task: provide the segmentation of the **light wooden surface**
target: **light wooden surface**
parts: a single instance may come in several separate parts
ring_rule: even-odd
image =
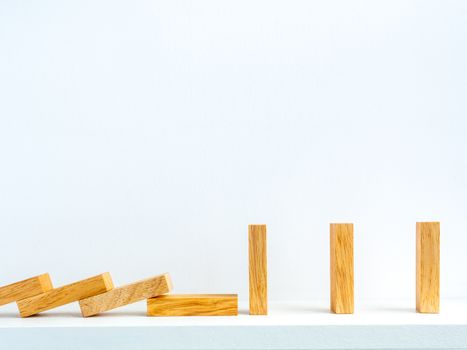
[[[166,273],[130,284],[113,289],[107,292],[95,296],[80,300],[79,304],[83,316],[86,317],[127,305],[146,299],[158,296],[170,292],[172,285],[169,274]]]
[[[330,288],[331,294],[331,309],[334,313],[343,314],[352,314],[354,311],[354,268],[353,245],[353,224],[349,223],[343,224],[330,224],[330,278],[331,284]]]
[[[249,225],[249,305],[249,309],[250,315],[268,315],[267,287],[268,283],[267,272],[267,248],[266,225]]]
[[[67,285],[58,288],[52,289],[42,294],[25,299],[17,301],[18,308],[20,312],[21,317],[26,317],[48,310],[73,302],[99,294],[106,292],[112,289],[113,285],[111,277],[109,273],[104,273],[99,275]]]
[[[1,287],[0,288],[0,305],[3,305],[43,293],[52,289],[52,283],[49,274],[45,272],[45,274],[40,275],[17,282]]]
[[[150,316],[234,316],[238,315],[238,296],[234,294],[188,294],[186,295],[164,295],[147,300],[147,315]]]
[[[440,222],[416,222],[416,310],[421,313],[439,313],[440,285]]]

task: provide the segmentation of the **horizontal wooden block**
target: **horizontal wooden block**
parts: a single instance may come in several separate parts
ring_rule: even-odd
[[[113,289],[108,292],[84,299],[79,302],[82,314],[85,317],[91,316],[103,312],[120,307],[146,299],[168,293],[173,288],[169,274],[163,274],[120,287]]]
[[[48,291],[42,294],[18,301],[17,302],[21,317],[26,317],[48,310],[86,298],[109,291],[113,288],[113,285],[111,277],[109,273],[105,273],[90,278],[57,288]]]
[[[439,313],[440,295],[440,222],[416,222],[416,310],[421,313]]]
[[[0,288],[0,305],[4,305],[13,302],[27,298],[46,292],[52,289],[52,283],[49,274],[45,272],[45,274],[40,275],[17,282],[1,287]]]
[[[234,316],[238,315],[238,296],[235,294],[198,294],[190,295],[165,295],[148,299],[147,304],[147,315],[150,316]]]

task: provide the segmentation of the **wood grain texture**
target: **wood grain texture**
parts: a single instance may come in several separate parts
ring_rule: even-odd
[[[147,300],[147,315],[150,316],[234,316],[238,315],[238,296],[235,294],[188,294],[186,295],[164,295]]]
[[[80,300],[80,307],[83,317],[87,317],[146,299],[158,296],[170,292],[172,285],[169,274],[166,273],[130,284],[113,289],[107,292],[95,296]]]
[[[268,283],[267,272],[267,254],[266,225],[249,225],[249,305],[249,311],[250,315],[267,315],[268,313],[267,287]]]
[[[334,313],[343,314],[352,314],[354,311],[354,268],[353,245],[353,224],[348,223],[344,224],[330,224],[330,278],[331,284],[330,288],[331,294],[331,309]]]
[[[416,222],[416,310],[421,313],[439,313],[440,293],[440,222]]]
[[[90,278],[57,288],[48,291],[42,294],[18,301],[17,302],[21,317],[26,317],[67,304],[73,302],[99,294],[106,292],[112,289],[113,285],[111,277],[109,273],[105,273]]]
[[[45,272],[45,274],[40,275],[17,282],[1,287],[0,288],[0,305],[4,305],[13,302],[27,298],[46,292],[52,289],[52,283],[49,274]]]

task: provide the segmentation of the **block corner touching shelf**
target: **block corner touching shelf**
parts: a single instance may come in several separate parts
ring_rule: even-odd
[[[239,303],[239,316],[201,317],[146,317],[145,301],[94,317],[82,318],[77,303],[32,318],[20,319],[14,307],[0,309],[0,338],[1,348],[16,349],[112,349],[116,350],[137,349],[276,349],[456,349],[467,348],[467,300],[442,300],[440,314],[416,314],[413,301],[381,301],[356,303],[354,315],[338,315],[330,313],[327,300],[302,302],[270,302],[269,316],[249,316],[247,303]]]

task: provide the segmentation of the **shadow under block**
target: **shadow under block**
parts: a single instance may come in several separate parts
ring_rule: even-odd
[[[440,222],[416,222],[416,310],[421,313],[439,313],[440,293]]]
[[[196,294],[188,295],[164,295],[147,300],[147,315],[150,316],[238,316],[238,296],[235,294]]]
[[[249,289],[249,311],[250,315],[267,315],[268,311],[267,292],[267,252],[266,229],[266,225],[249,225]]]
[[[354,268],[353,245],[353,224],[330,224],[330,278],[331,284],[330,288],[331,294],[331,309],[334,313],[341,314],[352,314],[354,311]]]
[[[42,294],[18,301],[17,302],[18,307],[21,317],[27,317],[48,310],[86,298],[109,291],[113,288],[113,285],[111,277],[109,273],[105,273],[90,278],[57,288],[48,291]]]
[[[45,274],[40,275],[7,285],[0,288],[0,306],[13,302],[31,297],[48,291],[52,289],[52,283],[49,274],[45,272]]]
[[[153,297],[168,293],[173,288],[169,274],[163,274],[113,289],[105,293],[84,299],[79,302],[81,310],[83,316],[86,317],[110,310]]]

